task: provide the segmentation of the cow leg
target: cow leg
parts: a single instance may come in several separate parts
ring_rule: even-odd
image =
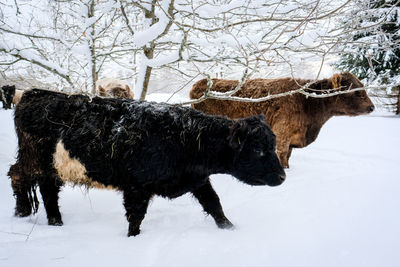
[[[32,195],[31,177],[24,175],[20,164],[18,160],[16,164],[11,165],[10,169],[8,173],[11,179],[11,185],[14,192],[14,196],[16,201],[15,210],[15,216],[24,217],[28,216],[32,214],[32,209],[36,210],[39,204],[36,197],[36,194]]]
[[[54,225],[59,226],[63,225],[59,209],[58,202],[58,194],[60,190],[60,187],[62,184],[54,170],[47,172],[47,176],[40,177],[39,182],[39,186],[47,216],[49,225]]]
[[[203,186],[193,191],[192,190],[193,195],[197,198],[206,213],[210,214],[214,219],[218,227],[226,229],[233,228],[233,224],[227,219],[224,213],[221,205],[220,200],[217,194],[214,190],[208,178],[207,181]]]
[[[150,199],[151,196],[137,190],[127,190],[123,191],[124,202],[124,206],[126,210],[126,216],[129,223],[128,236],[137,236],[140,232],[140,227],[141,223],[145,216]]]
[[[14,195],[16,199],[15,216],[21,217],[25,217],[31,215],[32,211],[31,203],[29,199],[29,192],[27,188],[22,188],[24,189],[14,190]]]
[[[289,165],[288,160],[290,156],[291,152],[290,144],[289,140],[285,141],[286,140],[279,140],[278,137],[276,141],[277,143],[277,155],[283,168],[289,168]]]
[[[41,193],[48,220],[48,225],[54,225],[59,226],[63,225],[59,208],[58,201],[60,188],[63,184],[57,173],[56,169],[54,168],[53,155],[55,151],[55,144],[49,140],[46,140],[38,149],[39,152],[38,155],[41,155],[40,162],[38,162],[40,170],[42,170],[38,180],[40,192]]]
[[[15,216],[22,217],[29,216],[32,212],[32,201],[30,201],[29,194],[30,187],[23,181],[30,181],[25,176],[21,175],[21,170],[19,162],[17,162],[10,167],[8,174],[11,179],[12,188],[16,199]]]
[[[14,197],[15,195],[16,201],[15,212],[15,216],[20,217],[26,217],[32,214],[32,209],[36,209],[33,205],[39,206],[38,205],[37,199],[32,197],[31,192],[31,188],[29,187],[15,187],[13,184]]]

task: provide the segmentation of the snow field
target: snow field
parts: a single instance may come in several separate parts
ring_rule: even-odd
[[[15,161],[17,143],[14,131],[11,111],[0,110],[0,259],[0,266],[81,266],[89,264],[95,266],[314,266],[400,266],[400,217],[399,213],[400,193],[400,164],[398,150],[400,146],[400,117],[378,114],[356,117],[335,117],[327,122],[316,141],[306,148],[294,150],[285,183],[278,187],[252,187],[241,183],[230,176],[221,174],[212,176],[212,182],[221,199],[222,205],[227,216],[236,226],[234,230],[219,230],[210,216],[205,216],[196,200],[189,195],[173,200],[168,200],[157,197],[153,199],[142,225],[142,233],[136,237],[126,238],[128,224],[125,218],[121,194],[113,191],[65,187],[60,194],[60,207],[64,223],[62,227],[48,226],[42,202],[37,215],[24,218],[17,218],[13,216],[15,202],[9,180],[6,174],[10,165]]]

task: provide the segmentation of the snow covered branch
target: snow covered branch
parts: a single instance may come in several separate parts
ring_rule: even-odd
[[[4,49],[0,51],[0,71],[9,75],[21,76],[28,69],[35,73],[40,69],[46,70],[47,74],[37,78],[45,80],[59,80],[61,85],[80,91],[93,91],[97,78],[116,77],[135,84],[135,96],[144,100],[155,79],[162,80],[158,75],[167,75],[169,80],[182,80],[182,86],[188,86],[197,78],[210,77],[239,79],[245,70],[259,77],[278,77],[287,76],[317,79],[320,75],[327,74],[326,70],[349,39],[349,35],[368,27],[376,27],[371,24],[359,24],[358,28],[346,30],[337,23],[343,14],[349,14],[361,0],[341,0],[334,2],[330,0],[236,0],[216,1],[194,0],[157,0],[139,1],[117,0],[22,0],[4,5],[0,19],[0,41]],[[373,47],[378,46],[389,48],[400,43],[393,37],[390,42],[382,42],[375,38],[367,38],[350,41]],[[164,80],[165,87],[175,92],[182,90],[181,84],[175,87]],[[27,50],[36,57],[23,57]],[[18,56],[11,54],[12,48],[18,49]],[[395,6],[387,6],[388,11],[395,10]]]
[[[307,97],[316,98],[324,98],[331,97],[343,94],[346,94],[358,91],[370,90],[373,89],[385,88],[388,86],[371,86],[355,88],[343,90],[340,86],[340,88],[325,89],[323,93],[317,93],[317,90],[308,87],[314,82],[311,82],[297,89],[282,93],[268,95],[268,96],[257,98],[246,98],[233,96],[234,93],[241,89],[239,85],[234,90],[222,93],[217,91],[207,90],[200,98],[189,101],[178,103],[181,105],[186,105],[198,103],[205,101],[207,99],[223,100],[254,103],[266,101],[277,98],[288,96],[295,94],[301,94]],[[400,84],[394,84],[390,86],[400,86]]]
[[[3,52],[11,55],[16,58],[17,58],[17,60],[9,64],[14,64],[21,60],[26,61],[38,66],[42,67],[42,68],[59,76],[66,80],[73,88],[73,84],[69,76],[66,71],[59,66],[56,65],[48,61],[45,61],[36,57],[36,56],[26,51],[19,50],[16,48],[14,48],[10,50],[0,46],[0,52]]]

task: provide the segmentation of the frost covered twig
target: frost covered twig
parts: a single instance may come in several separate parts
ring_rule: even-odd
[[[33,56],[29,54],[23,52],[17,49],[13,49],[10,51],[4,48],[0,47],[0,52],[6,52],[16,58],[17,58],[17,60],[13,62],[17,62],[21,60],[31,62],[31,63],[39,66],[51,72],[56,74],[66,80],[71,86],[71,87],[75,87],[74,86],[70,78],[62,68],[53,64],[52,63],[37,59]]]
[[[178,89],[166,84],[171,92],[179,91],[200,75],[207,73],[213,77],[239,79],[244,70],[262,77],[290,76],[312,75],[304,69],[315,69],[313,76],[320,76],[330,59],[338,53],[337,47],[348,40],[336,26],[337,17],[352,7],[356,0],[341,0],[334,2],[327,0],[297,1],[285,0],[273,0],[269,1],[231,0],[214,2],[193,0],[154,0],[144,1],[110,0],[98,1],[90,0],[52,1],[40,0],[31,0],[29,13],[24,5],[9,4],[3,12],[4,16],[0,17],[0,46],[12,48],[29,49],[37,54],[36,63],[16,58],[7,50],[0,51],[0,56],[5,58],[0,65],[0,72],[9,75],[23,76],[28,71],[34,72],[30,76],[45,80],[58,81],[62,89],[66,87],[85,92],[93,90],[97,79],[109,76],[113,76],[135,84],[135,94],[137,98],[145,98],[152,80],[166,69],[184,81]],[[50,71],[53,66],[59,66],[62,72]],[[9,28],[13,22],[17,27]],[[371,40],[367,40],[365,45],[371,44]],[[52,19],[38,19],[39,17]]]
[[[228,94],[210,90],[203,94],[200,98],[189,101],[178,103],[181,105],[186,105],[199,103],[209,99],[244,102],[254,103],[261,102],[271,100],[277,98],[284,97],[296,94],[301,94],[307,97],[316,98],[324,98],[331,97],[343,94],[346,94],[358,91],[370,90],[371,89],[385,88],[388,86],[371,86],[355,88],[344,90],[340,90],[343,88],[324,89],[323,93],[319,93],[322,92],[308,87],[315,82],[313,81],[297,89],[282,93],[268,95],[268,96],[257,98],[250,98],[238,97]],[[394,84],[393,86],[400,86],[400,84]],[[232,90],[228,92],[233,92]]]

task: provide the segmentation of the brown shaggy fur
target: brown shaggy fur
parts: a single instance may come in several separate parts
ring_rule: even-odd
[[[105,79],[98,80],[96,83],[96,93],[101,96],[108,97],[120,98],[133,99],[134,96],[132,91],[129,85],[125,82],[117,79],[111,78],[103,78]]]
[[[326,121],[333,116],[342,115],[354,116],[373,112],[374,106],[365,91],[354,92],[325,98],[307,98],[301,94],[296,94],[267,101],[255,103],[240,102],[208,99],[200,103],[191,105],[196,109],[201,110],[208,114],[225,115],[231,118],[241,118],[264,113],[267,122],[271,127],[276,136],[277,152],[282,165],[287,168],[289,167],[288,160],[291,154],[292,148],[303,148],[315,140],[321,128]],[[279,79],[255,79],[246,81],[236,96],[248,98],[257,98],[264,97],[270,94],[275,94],[297,89],[301,86],[312,81],[308,80],[285,78]],[[341,88],[340,90],[363,87],[362,83],[351,73],[334,74],[330,79],[319,80],[308,87],[318,90],[318,93],[322,93],[324,89]],[[213,79],[213,91],[225,92],[233,89],[238,85],[238,80],[229,80]],[[196,99],[202,96],[207,87],[207,80],[203,79],[194,84],[190,93],[190,99]]]

